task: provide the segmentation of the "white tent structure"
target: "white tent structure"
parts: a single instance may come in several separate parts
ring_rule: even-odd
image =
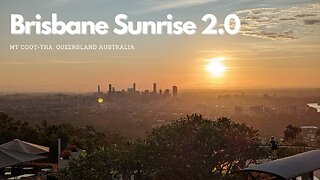
[[[265,174],[269,175],[270,179],[296,179],[297,177],[301,177],[301,179],[313,179],[314,171],[319,170],[320,168],[320,150],[314,150],[310,151],[291,156],[284,158],[257,165],[251,166],[245,168],[240,171],[248,175],[254,179],[262,179],[259,178],[254,177],[261,174]]]
[[[37,155],[14,151],[13,150],[9,150],[0,148],[0,168],[1,168],[17,164],[24,162],[32,161],[35,160],[45,158],[44,156]]]
[[[16,151],[24,153],[35,154],[40,154],[49,152],[49,148],[44,146],[39,145],[30,143],[28,142],[22,141],[18,139],[15,139],[11,141],[0,145],[0,148],[10,150]]]

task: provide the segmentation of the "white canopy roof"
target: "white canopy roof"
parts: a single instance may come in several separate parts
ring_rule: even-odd
[[[13,141],[8,142],[1,145],[0,144],[0,148],[5,149],[21,152],[25,153],[34,154],[39,154],[49,152],[49,148],[44,146],[39,145],[30,143],[28,142],[22,141],[18,139],[14,139]]]
[[[303,153],[272,161],[258,165],[253,166],[246,168],[240,171],[247,172],[262,172],[274,175],[285,179],[289,179],[294,178],[306,173],[315,171],[316,170],[320,169],[320,150],[312,150],[314,151],[310,151]]]
[[[37,155],[25,153],[9,150],[0,148],[0,168],[1,168],[17,164],[24,162],[32,161],[35,160],[45,158],[44,156]]]

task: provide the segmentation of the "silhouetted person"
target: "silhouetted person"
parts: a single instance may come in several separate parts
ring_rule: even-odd
[[[272,136],[269,142],[269,144],[271,148],[271,150],[275,151],[276,149],[277,151],[277,142],[275,138],[273,137]]]
[[[271,160],[273,160],[277,159],[277,145],[278,147],[276,139],[273,137],[272,136],[269,142],[270,147],[272,152],[271,153],[271,157],[270,155]]]

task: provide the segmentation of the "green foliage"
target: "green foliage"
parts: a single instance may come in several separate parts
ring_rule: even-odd
[[[231,174],[240,168],[245,167],[248,160],[255,160],[259,157],[255,157],[258,147],[258,139],[257,132],[244,124],[235,123],[226,118],[220,118],[215,121],[205,119],[201,116],[193,115],[184,118],[171,124],[154,129],[147,137],[147,144],[154,146],[151,156],[154,160],[155,169],[158,171],[158,176],[166,178],[174,178],[192,179],[196,178],[205,179],[210,177],[221,178]]]
[[[38,136],[39,131],[37,128],[29,126],[30,125],[26,122],[16,121],[11,117],[6,114],[0,112],[0,144],[5,143],[14,139],[21,137],[25,137],[25,138],[30,140],[31,139],[38,140],[39,137]]]
[[[315,137],[316,145],[319,146],[320,146],[320,130],[319,128],[316,132]]]
[[[53,162],[57,161],[57,142],[60,137],[62,144],[62,148],[64,148],[69,144],[73,144],[80,148],[86,149],[86,151],[91,152],[98,146],[107,146],[113,144],[120,143],[124,140],[118,135],[113,133],[101,133],[96,131],[92,126],[88,126],[84,128],[75,127],[70,124],[48,125],[46,121],[42,122],[41,126],[38,125],[34,127],[25,122],[24,123],[17,121],[5,114],[0,112],[0,144],[5,143],[14,139],[18,139],[33,143],[38,144],[49,147],[50,151],[48,159]]]
[[[142,141],[138,141],[134,143],[127,141],[120,145],[116,145],[104,147],[99,147],[93,152],[89,154],[83,154],[78,158],[72,160],[67,168],[61,171],[60,175],[60,179],[87,179],[120,179],[121,177],[124,179],[129,179],[134,176],[136,178],[142,179],[147,177],[151,174],[148,170],[146,164],[145,157],[143,157],[145,149],[144,150],[145,145]]]
[[[290,125],[287,126],[285,131],[284,132],[284,140],[289,143],[291,143],[291,145],[295,145],[293,144],[297,143],[298,138],[301,132],[302,131],[300,127],[297,127],[290,124]]]
[[[87,151],[77,159],[72,159],[68,168],[60,172],[59,179],[130,179],[133,177],[136,179],[215,179],[232,178],[234,172],[246,166],[251,162],[261,158],[263,154],[258,147],[259,143],[259,137],[256,131],[244,124],[234,123],[230,119],[223,117],[214,121],[195,114],[178,120],[166,125],[152,129],[147,135],[145,139],[140,139],[133,142],[125,140],[118,135],[110,133],[98,133],[91,125],[81,129],[68,124],[50,125],[44,120],[41,125],[35,126],[31,126],[27,123],[17,121],[5,114],[0,113],[0,143],[4,143],[16,138],[30,142],[50,147],[49,159],[53,161],[57,160],[57,139],[61,137],[63,149],[68,145],[74,145]]]
[[[244,124],[235,123],[226,118],[220,118],[215,121],[205,119],[201,116],[195,114],[173,122],[167,125],[152,129],[147,135],[145,139],[132,142],[126,142],[116,146],[111,146],[105,147],[84,155],[77,159],[72,160],[69,167],[61,173],[61,179],[105,179],[120,178],[129,179],[133,177],[137,179],[212,179],[231,178],[233,173],[241,168],[246,167],[250,161],[254,161],[261,158],[258,147],[259,141],[257,132]]]

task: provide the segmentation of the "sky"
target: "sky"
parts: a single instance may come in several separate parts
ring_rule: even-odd
[[[164,0],[160,1],[152,0],[98,0],[94,1],[80,0],[54,0],[45,2],[41,0],[1,0],[0,5],[0,20],[1,24],[0,33],[0,92],[94,92],[99,83],[104,91],[109,83],[113,84],[117,90],[125,89],[135,82],[138,90],[152,89],[152,83],[156,82],[159,88],[169,88],[176,84],[179,89],[209,89],[252,88],[320,88],[320,1],[274,0],[261,1],[245,0],[234,1],[228,0]],[[110,33],[106,35],[10,35],[10,14],[21,14],[28,20],[35,20],[35,14],[41,14],[44,19],[50,20],[52,13],[57,13],[60,20],[65,21],[76,20],[105,21],[109,22],[110,29],[114,28],[114,18],[117,14],[126,13],[131,21],[144,20],[150,20],[154,21],[165,20],[168,13],[173,14],[174,20],[193,21],[198,25],[198,33],[194,35],[125,35],[121,36]],[[70,51],[16,50],[9,50],[9,44],[48,44],[52,45],[73,44],[133,44],[136,50],[128,51],[82,51],[74,50]],[[241,31],[235,35],[203,35],[199,33],[207,24],[201,20],[202,16],[209,13],[214,14],[220,25],[226,16],[233,13],[238,15],[241,21]],[[223,65],[223,72],[218,75],[208,71],[208,64],[218,59]]]

